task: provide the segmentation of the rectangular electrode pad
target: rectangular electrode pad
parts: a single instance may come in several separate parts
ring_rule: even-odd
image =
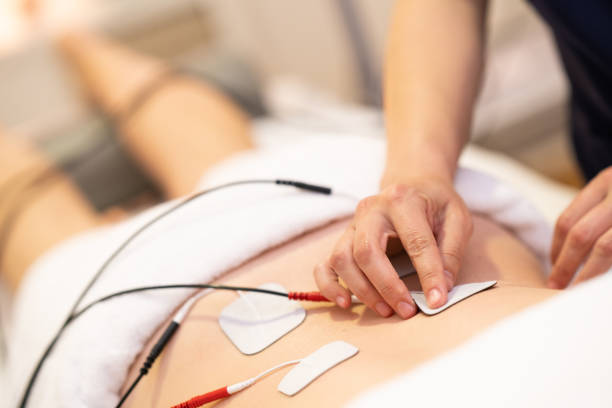
[[[428,315],[434,315],[444,310],[466,298],[472,295],[495,285],[497,281],[489,281],[459,285],[455,286],[448,294],[448,301],[441,307],[434,309],[428,308],[425,294],[421,291],[409,291],[412,297],[422,312]]]
[[[343,341],[336,341],[325,345],[313,353],[303,359],[283,378],[278,387],[279,391],[289,396],[293,396],[326,371],[347,359],[353,356],[358,352],[358,348],[350,344]]]
[[[295,328],[305,319],[305,311],[299,303],[283,297],[251,292],[247,293],[240,292],[240,297],[223,309],[219,317],[219,323],[223,331],[239,351],[247,355],[258,353]],[[282,292],[287,292],[285,288],[276,283],[268,283],[259,287]]]

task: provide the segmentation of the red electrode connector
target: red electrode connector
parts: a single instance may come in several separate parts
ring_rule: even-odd
[[[330,300],[325,297],[319,292],[289,292],[287,297],[291,300],[308,301],[319,302],[330,302]]]
[[[194,397],[189,400],[176,405],[171,408],[196,408],[200,407],[205,404],[211,402],[228,397],[232,394],[228,393],[227,387],[223,387],[205,394]]]
[[[256,376],[241,382],[224,387],[218,389],[192,398],[191,399],[171,407],[172,408],[198,408],[205,404],[218,400],[226,398],[243,390],[249,387],[259,380],[272,372],[289,365],[298,364],[302,360],[291,360],[280,364],[265,371]]]

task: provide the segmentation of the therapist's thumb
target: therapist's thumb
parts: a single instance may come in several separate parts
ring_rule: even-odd
[[[465,248],[471,236],[473,229],[471,215],[463,203],[459,198],[459,202],[449,203],[444,214],[444,221],[440,232],[438,235],[438,243],[444,269],[444,275],[449,292],[454,286],[460,269]]]

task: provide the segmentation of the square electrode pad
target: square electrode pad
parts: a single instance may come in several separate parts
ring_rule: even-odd
[[[422,312],[428,315],[434,315],[444,310],[470,296],[493,286],[497,283],[494,279],[493,281],[489,281],[459,285],[455,286],[448,294],[448,301],[441,307],[434,309],[428,308],[425,294],[421,291],[409,291],[412,297]]]
[[[223,309],[219,318],[219,323],[223,331],[239,351],[247,355],[258,353],[301,324],[305,317],[305,311],[299,303],[283,297],[251,292],[247,293],[239,292],[240,297]],[[275,282],[261,285],[260,288],[283,292],[287,292],[285,288]]]
[[[325,372],[335,366],[353,356],[358,352],[358,348],[350,344],[343,341],[335,341],[325,345],[303,359],[288,373],[283,378],[278,386],[279,391],[289,396],[293,396]]]

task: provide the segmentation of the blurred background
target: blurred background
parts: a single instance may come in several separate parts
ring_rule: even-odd
[[[100,167],[112,167],[116,173],[133,173],[125,182],[133,188],[144,182],[112,147],[106,146],[98,129],[108,125],[99,119],[54,44],[57,34],[76,26],[88,26],[108,34],[139,50],[161,57],[180,67],[196,70],[252,105],[255,112],[281,115],[306,110],[310,114],[324,116],[327,104],[343,104],[352,109],[370,113],[373,120],[379,120],[381,68],[388,20],[393,0],[312,0],[306,1],[258,0],[2,0],[0,14],[0,128],[36,140],[59,157],[79,155],[95,146],[99,154],[91,160],[90,174]],[[474,124],[473,142],[486,148],[502,152],[557,180],[574,185],[582,183],[573,158],[566,133],[566,109],[567,87],[549,33],[524,1],[493,0],[489,17],[488,58],[485,81]],[[113,200],[104,197],[110,191],[99,191],[100,207]]]

